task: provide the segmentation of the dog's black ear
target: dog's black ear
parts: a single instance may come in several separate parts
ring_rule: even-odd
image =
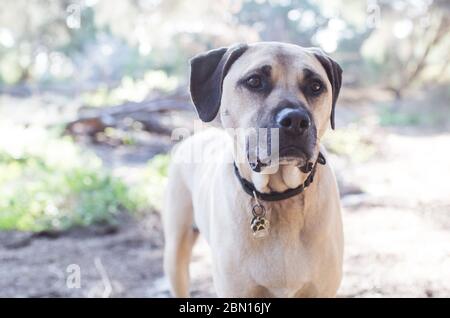
[[[324,68],[327,74],[328,80],[330,81],[332,88],[332,107],[330,119],[332,129],[335,129],[335,119],[334,121],[335,113],[335,107],[338,97],[341,86],[342,80],[342,70],[339,64],[329,57],[319,49],[313,49],[313,53],[318,60]]]
[[[222,91],[222,87],[223,81],[232,64],[245,52],[248,46],[244,44],[240,44],[227,48],[221,48],[209,51],[205,53],[197,55],[191,59],[190,89],[191,97],[200,119],[205,122],[211,122],[216,116],[220,106]]]

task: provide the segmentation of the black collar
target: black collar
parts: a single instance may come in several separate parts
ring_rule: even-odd
[[[306,179],[303,184],[298,187],[293,189],[289,189],[283,192],[279,192],[263,193],[259,192],[251,182],[241,177],[239,173],[238,167],[234,163],[234,169],[236,176],[240,182],[244,191],[253,198],[255,194],[258,199],[265,201],[279,201],[287,199],[292,197],[303,192],[313,181],[316,170],[317,162],[323,165],[327,164],[325,158],[320,151],[318,157],[314,165],[300,168],[303,171],[310,171],[310,173]]]

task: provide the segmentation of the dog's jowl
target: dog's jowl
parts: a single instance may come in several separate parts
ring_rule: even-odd
[[[213,263],[212,272],[217,295],[221,297],[332,297],[336,295],[342,275],[343,234],[338,190],[334,174],[320,141],[328,127],[334,128],[335,107],[341,85],[342,70],[336,62],[317,49],[275,42],[262,42],[247,45],[243,44],[214,50],[195,56],[191,61],[190,90],[193,103],[200,119],[205,122],[216,121],[222,128],[211,128],[186,139],[178,145],[173,153],[163,217],[165,240],[164,269],[170,281],[172,294],[178,297],[189,297],[189,265],[192,248],[198,235],[204,236],[210,247]],[[202,161],[188,161],[198,150],[206,153]]]

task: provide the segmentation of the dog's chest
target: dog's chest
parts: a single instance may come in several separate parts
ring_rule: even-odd
[[[228,192],[222,196],[216,196],[214,206],[219,206],[228,213],[211,213],[211,224],[215,230],[210,232],[211,245],[213,248],[218,270],[218,276],[222,277],[238,291],[245,287],[253,286],[249,295],[253,295],[253,290],[265,290],[269,296],[278,297],[310,297],[318,294],[322,288],[319,273],[324,270],[320,255],[327,254],[327,248],[321,244],[323,235],[321,228],[314,226],[315,222],[305,222],[303,215],[305,200],[301,195],[294,200],[287,200],[280,204],[267,206],[267,218],[270,223],[269,234],[263,238],[259,239],[254,238],[252,230],[252,201],[245,193],[235,192]]]
[[[249,249],[242,255],[246,268],[256,284],[264,287],[270,291],[270,293],[280,297],[293,297],[302,286],[311,282],[312,277],[311,268],[311,259],[308,251],[298,236],[288,235],[279,235],[276,229],[272,229],[268,237],[253,242],[249,241]]]
[[[307,248],[303,242],[301,237],[303,225],[303,219],[300,213],[292,213],[288,211],[281,211],[282,206],[267,206],[267,219],[270,223],[268,234],[262,238],[254,238],[251,226],[251,213],[250,206],[242,204],[241,218],[238,226],[234,225],[236,232],[232,235],[233,239],[230,249],[234,255],[228,255],[240,264],[234,264],[233,267],[239,266],[240,269],[246,272],[244,276],[251,277],[256,286],[261,286],[268,290],[270,294],[285,297],[293,296],[299,288],[310,280],[310,266]],[[284,216],[279,214],[285,212]]]

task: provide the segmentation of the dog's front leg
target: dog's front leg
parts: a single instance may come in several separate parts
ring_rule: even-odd
[[[163,213],[163,224],[165,241],[164,256],[164,270],[170,282],[171,292],[174,297],[189,297],[189,265],[191,257],[192,249],[198,236],[198,231],[193,229],[193,212],[192,203],[189,192],[179,178],[176,172],[176,166],[174,166],[169,173],[170,174],[168,189],[173,190],[166,194],[165,207]]]

